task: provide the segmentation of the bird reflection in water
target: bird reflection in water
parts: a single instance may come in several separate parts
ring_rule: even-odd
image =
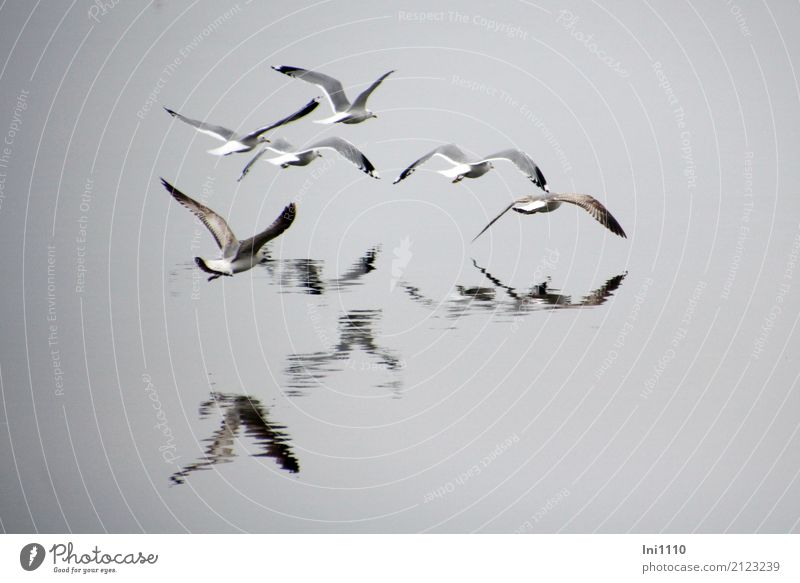
[[[575,303],[570,296],[561,294],[556,290],[551,290],[547,281],[533,285],[530,289],[521,291],[506,285],[498,278],[482,267],[473,258],[473,265],[490,281],[499,289],[502,289],[511,301],[506,306],[507,312],[520,313],[543,307],[555,309],[562,308],[576,308],[603,305],[621,285],[627,275],[627,271],[608,279],[603,285],[584,296]]]
[[[481,312],[499,312],[516,315],[543,309],[553,309],[576,308],[601,305],[606,302],[621,285],[628,272],[611,277],[601,286],[574,302],[570,295],[561,294],[559,290],[551,289],[547,281],[532,285],[529,289],[519,290],[504,283],[490,272],[473,260],[474,267],[492,283],[492,287],[475,286],[469,287],[457,285],[452,294],[445,302],[438,303],[427,297],[416,287],[407,284],[403,284],[404,291],[412,300],[436,311],[441,305],[448,318],[457,318],[463,315]]]
[[[382,316],[382,311],[378,309],[369,310],[352,310],[340,315],[337,326],[339,340],[330,350],[289,355],[286,373],[289,378],[288,386],[295,390],[286,391],[290,395],[303,395],[305,389],[322,384],[325,377],[349,367],[359,370],[368,370],[391,373],[388,381],[378,384],[379,387],[392,389],[396,393],[400,388],[402,383],[398,375],[405,365],[394,351],[380,346],[375,340],[376,332],[375,328]],[[357,362],[356,355],[358,348],[372,358],[371,362],[366,361],[358,365],[353,365]]]
[[[315,259],[282,259],[278,260],[269,258],[264,262],[267,270],[281,289],[282,293],[302,293],[312,295],[322,295],[327,291],[342,291],[348,288],[359,284],[362,277],[375,269],[375,263],[380,251],[380,246],[374,246],[366,251],[346,272],[339,277],[332,279],[323,278],[324,261]]]
[[[199,408],[200,419],[207,417],[217,410],[223,415],[220,426],[205,442],[209,443],[205,449],[204,458],[186,466],[169,478],[175,484],[182,484],[191,473],[201,470],[207,470],[218,464],[232,462],[236,456],[235,449],[236,442],[242,437],[250,437],[259,451],[252,456],[272,458],[282,469],[292,473],[299,473],[299,463],[289,444],[289,436],[285,431],[286,427],[269,421],[268,412],[257,399],[242,395],[212,393],[210,399],[202,403]]]
[[[398,391],[402,383],[397,374],[403,367],[401,359],[391,350],[380,346],[376,340],[376,326],[382,317],[382,309],[355,309],[343,313],[339,316],[337,326],[338,341],[327,350],[304,353],[288,354],[286,372],[288,378],[286,394],[290,396],[298,396],[306,394],[305,390],[323,384],[325,378],[334,373],[341,372],[348,368],[362,372],[390,373],[390,379],[376,386],[390,389],[394,392]],[[380,246],[376,245],[367,250],[348,270],[339,277],[328,279],[322,277],[324,262],[318,259],[267,261],[267,268],[284,293],[303,293],[313,295],[323,295],[329,292],[338,293],[363,283],[362,278],[376,269],[376,264],[380,251]],[[370,360],[361,360],[357,358],[359,351],[369,356]]]

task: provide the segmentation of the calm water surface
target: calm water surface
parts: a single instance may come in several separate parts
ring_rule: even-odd
[[[800,513],[797,450],[800,216],[797,88],[792,73],[799,49],[787,26],[798,18],[796,5],[747,6],[747,36],[726,7],[509,5],[490,8],[494,19],[521,27],[516,37],[469,20],[421,23],[380,5],[332,2],[287,15],[257,3],[131,6],[121,3],[95,23],[82,9],[2,7],[4,68],[0,130],[12,142],[0,160],[0,236],[5,250],[0,363],[0,528],[9,532],[797,532]],[[383,176],[375,181],[331,153],[302,169],[255,165],[246,182],[235,182],[248,156],[215,158],[204,151],[219,144],[168,117],[162,106],[233,127],[252,128],[286,115],[314,96],[317,89],[269,70],[279,64],[319,67],[339,77],[353,94],[388,69],[397,70],[370,99],[380,118],[346,128],[299,122],[278,133],[299,144],[338,134],[361,147]],[[469,241],[513,198],[532,192],[533,187],[511,164],[455,186],[434,171],[446,166],[436,159],[396,186],[391,181],[406,165],[437,145],[453,141],[476,157],[514,145],[531,153],[555,190],[596,194],[622,224],[629,239],[614,236],[576,206],[538,217],[508,213],[474,244]],[[290,200],[299,205],[296,222],[268,246],[264,263],[244,274],[209,282],[191,259],[217,254],[209,232],[159,186],[160,175],[223,214],[242,239],[267,226]],[[586,32],[618,63],[609,67],[572,34]],[[571,29],[557,19],[564,9],[580,17]],[[465,14],[488,14],[485,4],[466,4]],[[430,3],[411,3],[403,12],[431,11]]]

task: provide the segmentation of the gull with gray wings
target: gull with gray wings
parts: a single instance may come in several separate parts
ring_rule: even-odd
[[[230,276],[250,269],[263,261],[262,248],[266,243],[280,235],[291,226],[296,214],[294,202],[288,205],[268,228],[252,237],[242,241],[238,240],[224,219],[214,211],[183,193],[162,178],[161,181],[166,190],[182,205],[191,211],[210,231],[222,253],[222,258],[210,259],[195,257],[195,262],[201,270],[212,275],[208,278],[209,282],[221,276]]]
[[[403,171],[395,180],[395,184],[411,175],[418,167],[434,157],[440,157],[453,164],[452,168],[437,171],[452,180],[455,184],[466,178],[479,178],[494,168],[492,163],[500,160],[511,162],[535,184],[544,190],[548,191],[546,179],[537,164],[523,151],[516,149],[506,149],[479,160],[470,161],[467,155],[456,145],[451,143],[436,148],[414,162]]]
[[[292,166],[306,166],[317,158],[322,157],[322,151],[327,150],[335,152],[356,166],[370,177],[378,179],[379,177],[373,165],[360,150],[347,140],[337,137],[329,137],[318,141],[302,149],[298,149],[284,139],[278,138],[262,148],[246,165],[237,181],[241,181],[249,172],[258,159],[269,150],[280,155],[265,160],[271,164],[285,168]]]
[[[618,222],[602,203],[590,195],[571,193],[542,193],[519,198],[509,204],[502,212],[489,222],[473,240],[473,242],[507,212],[511,210],[524,214],[547,213],[558,209],[564,202],[579,206],[588,212],[601,224],[619,237],[628,238]]]
[[[186,117],[168,108],[164,108],[169,114],[193,127],[200,132],[225,142],[222,146],[207,151],[208,153],[220,156],[251,151],[260,144],[270,142],[262,135],[271,130],[297,120],[311,113],[319,104],[318,99],[314,98],[302,108],[290,115],[276,122],[243,135],[236,134],[233,130],[224,127],[203,122]]]
[[[346,96],[341,82],[337,79],[322,73],[291,66],[272,66],[274,70],[291,77],[300,79],[315,85],[323,90],[334,112],[334,116],[321,120],[315,121],[315,123],[328,124],[338,123],[353,124],[359,123],[371,118],[377,118],[377,115],[366,107],[367,100],[375,89],[394,71],[390,71],[384,74],[375,81],[351,103]]]

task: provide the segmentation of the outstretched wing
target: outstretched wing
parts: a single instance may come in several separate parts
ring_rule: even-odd
[[[260,128],[249,133],[241,138],[242,142],[248,139],[256,138],[265,133],[273,129],[300,119],[313,111],[319,105],[318,98],[315,98],[310,101],[302,108],[288,116],[270,125]]]
[[[353,103],[353,107],[356,109],[365,109],[367,100],[371,94],[390,74],[394,73],[394,69],[384,74],[380,77],[374,82],[364,91],[357,97]]]
[[[516,149],[508,149],[496,153],[486,157],[482,162],[501,160],[510,161],[515,165],[535,184],[549,193],[546,180],[538,165],[523,151]]]
[[[298,153],[299,154],[313,150],[328,149],[334,150],[361,170],[370,176],[377,179],[379,177],[373,165],[360,150],[347,140],[337,137],[329,137],[313,144]]]
[[[570,203],[579,206],[588,212],[599,222],[615,234],[624,238],[628,238],[618,222],[605,207],[605,206],[592,196],[586,194],[564,193],[557,193],[550,196],[552,200]]]
[[[500,218],[514,206],[519,201],[514,201],[504,208],[500,214],[499,214],[486,225],[475,237],[472,241],[473,242],[483,234],[490,227]]]
[[[252,237],[241,242],[239,249],[239,256],[254,255],[269,241],[277,237],[290,227],[296,215],[296,207],[293,202],[287,206],[270,226],[262,232]]]
[[[438,155],[444,158],[454,164],[459,164],[468,163],[466,154],[454,144],[446,144],[435,149],[420,158],[414,162],[401,173],[393,182],[395,184],[408,177],[415,171],[417,167],[429,160],[433,156]]]
[[[161,177],[161,183],[170,194],[182,205],[191,211],[209,230],[222,251],[223,255],[227,257],[239,244],[239,243],[225,220],[211,209],[200,203],[178,190],[164,179]]]
[[[350,107],[350,103],[345,94],[341,82],[334,78],[324,74],[296,67],[288,66],[281,66],[277,67],[273,66],[272,68],[277,71],[291,77],[301,79],[320,87],[325,93],[332,107],[335,112],[342,112],[347,111]]]
[[[174,111],[167,108],[164,108],[170,115],[192,126],[198,131],[211,136],[219,140],[226,142],[235,138],[236,134],[231,130],[224,127],[206,123],[186,117]]]
[[[283,138],[274,138],[258,152],[247,164],[244,168],[237,181],[241,181],[249,172],[251,168],[260,158],[265,152],[269,151],[281,154],[294,153],[294,146]]]
[[[249,172],[251,168],[258,160],[264,153],[268,151],[268,147],[264,146],[258,152],[246,165],[243,169],[240,175],[237,179],[237,182],[240,182]]]

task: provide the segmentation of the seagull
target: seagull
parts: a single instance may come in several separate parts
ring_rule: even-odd
[[[544,190],[549,192],[545,177],[535,162],[523,151],[516,149],[507,149],[488,156],[480,160],[470,162],[466,154],[456,144],[447,144],[436,148],[414,162],[399,175],[393,182],[395,184],[411,175],[419,166],[435,156],[439,156],[454,165],[451,169],[437,171],[443,175],[452,179],[452,183],[458,183],[464,178],[477,178],[487,173],[494,167],[492,162],[500,160],[510,161],[515,165],[535,184]]]
[[[222,257],[218,259],[207,259],[195,256],[195,261],[199,268],[210,275],[208,282],[222,276],[230,276],[250,269],[262,261],[260,250],[267,242],[277,237],[290,227],[295,217],[296,209],[294,203],[289,204],[272,224],[264,231],[248,239],[241,241],[237,239],[225,220],[211,209],[196,201],[178,190],[162,178],[161,181],[166,190],[182,205],[188,209],[208,228],[222,252]]]
[[[601,224],[620,237],[628,238],[620,225],[603,204],[593,197],[586,194],[564,193],[549,193],[530,195],[518,199],[512,202],[498,215],[491,221],[486,226],[473,240],[473,242],[501,217],[508,211],[512,209],[517,212],[525,214],[530,214],[552,212],[558,208],[565,202],[579,206],[591,214]]]
[[[361,170],[373,178],[380,178],[371,162],[351,143],[344,139],[336,137],[330,137],[318,141],[305,148],[298,150],[291,144],[284,139],[278,138],[262,148],[246,165],[237,181],[241,181],[247,174],[253,165],[265,152],[270,151],[280,154],[276,157],[265,160],[274,165],[284,168],[291,166],[305,166],[309,164],[315,159],[322,156],[321,150],[333,150],[355,165]]]
[[[176,112],[165,107],[164,109],[172,116],[196,128],[199,132],[204,133],[224,142],[224,145],[214,149],[208,150],[208,153],[219,156],[251,151],[261,143],[270,142],[262,135],[275,128],[289,123],[308,115],[319,105],[318,97],[307,103],[304,107],[287,117],[267,126],[262,127],[244,135],[238,135],[233,131],[224,127],[210,124],[188,118]]]
[[[352,124],[359,123],[371,118],[377,118],[376,114],[366,108],[366,103],[368,98],[384,79],[394,72],[394,70],[385,73],[360,94],[352,104],[347,98],[342,85],[339,80],[324,74],[292,66],[272,66],[273,69],[288,76],[301,79],[320,87],[324,92],[334,112],[334,116],[314,122],[324,124],[340,123]]]

